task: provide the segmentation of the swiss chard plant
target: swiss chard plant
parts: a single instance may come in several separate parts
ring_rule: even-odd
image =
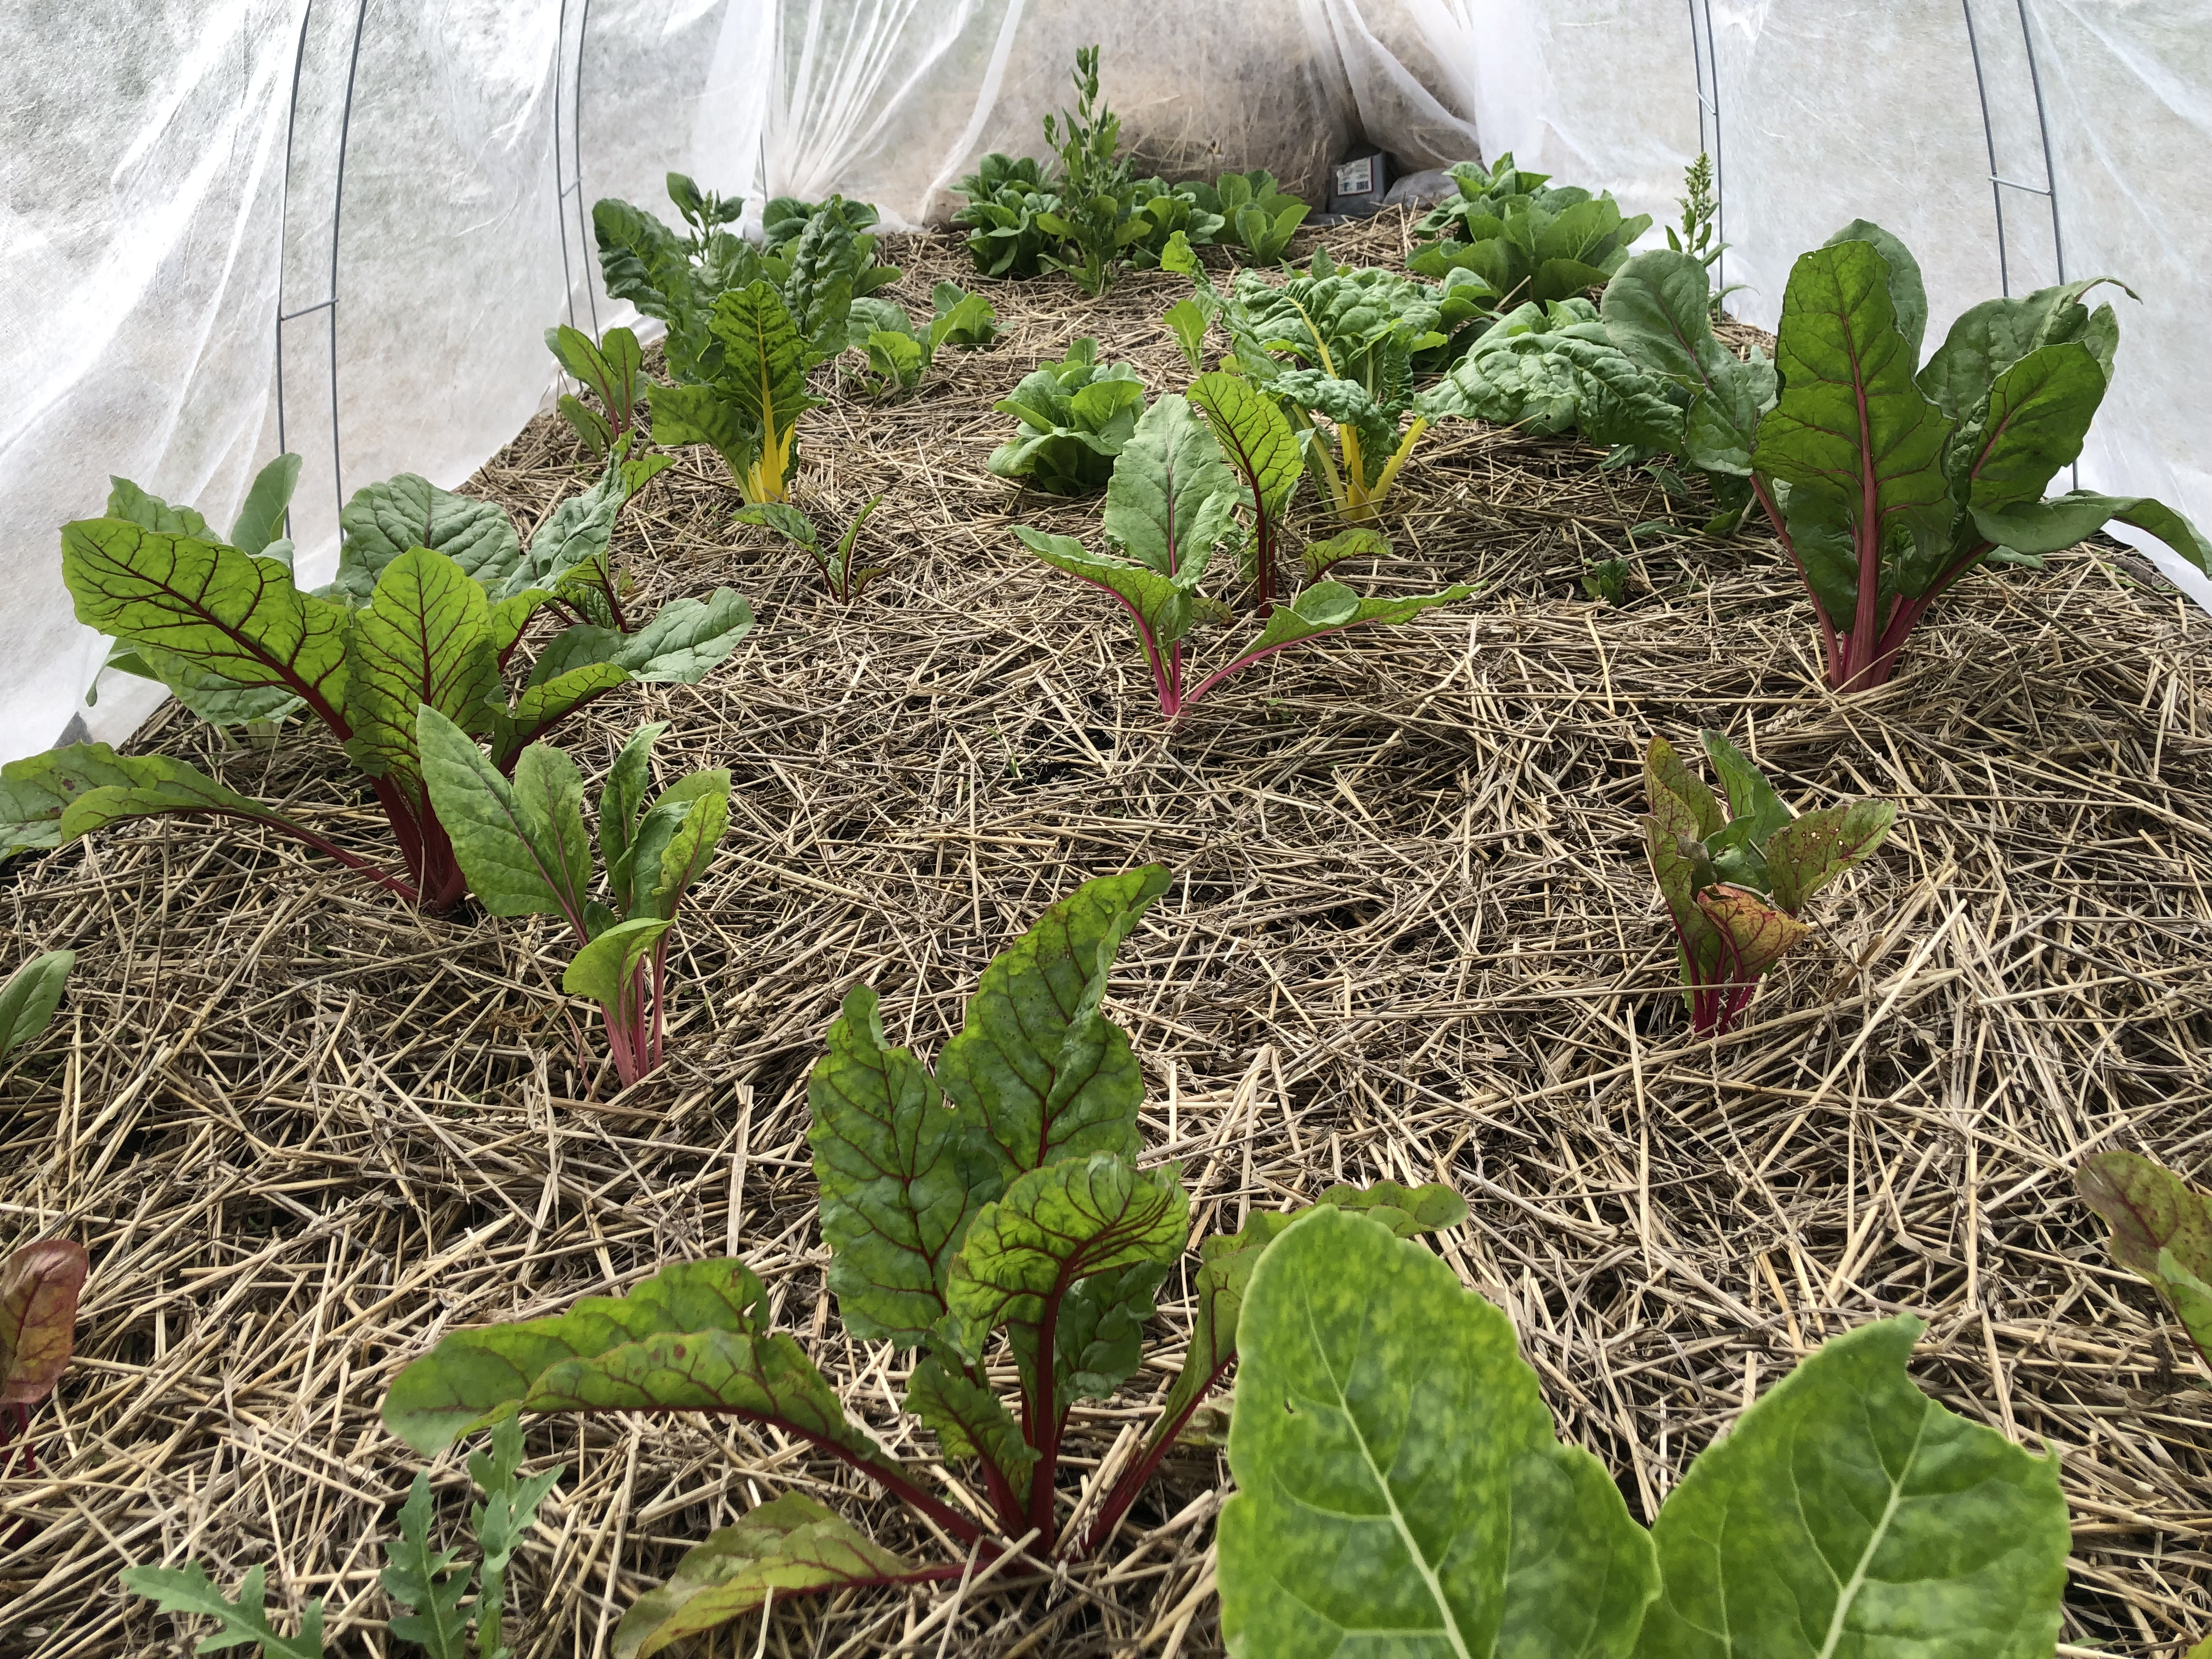
[[[1189,387],[1188,400],[1206,422],[1228,465],[1245,488],[1249,533],[1237,543],[1250,605],[1266,621],[1280,594],[1284,520],[1304,471],[1298,440],[1279,405],[1242,375],[1219,371],[1199,376]],[[1326,564],[1308,569],[1309,576],[1319,576]]]
[[[571,393],[561,394],[557,408],[587,449],[603,462],[635,430],[635,409],[642,391],[642,352],[633,331],[625,328],[609,329],[598,343],[580,331],[564,324],[546,331],[546,343],[565,372],[596,394],[598,408],[590,406]]]
[[[418,740],[428,793],[472,893],[490,915],[558,915],[569,927],[577,948],[562,976],[563,989],[600,1004],[611,1055],[623,1088],[633,1085],[660,1065],[668,1002],[667,950],[684,896],[708,865],[726,830],[731,778],[726,769],[690,773],[649,800],[653,744],[666,724],[642,726],[616,757],[601,792],[595,824],[606,896],[599,897],[584,824],[582,778],[572,758],[548,743],[524,748],[509,777],[491,763],[471,735],[428,704],[418,714]]]
[[[985,296],[969,294],[953,283],[939,282],[933,289],[933,316],[926,325],[918,325],[896,301],[871,298],[856,299],[852,304],[849,338],[853,346],[865,352],[869,371],[863,378],[870,391],[878,395],[913,389],[925,375],[940,349],[948,345],[968,350],[986,349],[996,337],[996,310]]]
[[[88,1255],[82,1245],[68,1240],[46,1239],[19,1247],[0,1266],[0,1475],[34,1476],[38,1468],[29,1434],[31,1413],[52,1392],[71,1357],[78,1298],[88,1272]]]
[[[1794,815],[1749,760],[1720,732],[1708,730],[1700,736],[1725,794],[1725,802],[1682,763],[1665,739],[1653,738],[1644,762],[1648,812],[1642,818],[1650,866],[1676,934],[1680,973],[1695,1034],[1725,1033],[1750,1003],[1760,977],[1810,929],[1797,919],[1815,891],[1869,855],[1893,827],[1897,808],[1889,801],[1863,799]]]
[[[76,957],[72,951],[62,950],[45,953],[23,963],[0,988],[0,1061],[45,1030],[58,1006]]]
[[[879,567],[855,568],[854,547],[864,524],[883,498],[879,495],[869,498],[833,545],[826,542],[811,517],[799,508],[776,502],[742,507],[735,516],[736,522],[772,529],[803,550],[818,569],[832,597],[841,603],[849,603],[885,572]]]
[[[1044,270],[1066,272],[1085,295],[1096,298],[1105,292],[1132,246],[1146,240],[1155,228],[1152,216],[1137,214],[1137,187],[1119,150],[1120,118],[1103,106],[1099,97],[1099,48],[1096,44],[1079,48],[1072,79],[1077,93],[1077,108],[1043,118],[1045,139],[1058,158],[1051,185],[1058,205],[1036,216],[1036,224],[1058,243],[1040,258]]]
[[[1487,173],[1476,163],[1462,163],[1451,169],[1460,194],[1435,209],[1417,223],[1416,236],[1433,240],[1408,260],[1409,270],[1439,280],[1455,269],[1473,272],[1503,304],[1562,301],[1601,285],[1628,258],[1630,246],[1652,223],[1650,215],[1625,217],[1608,191],[1594,197],[1580,188],[1547,186],[1547,176],[1519,171],[1508,153]]]
[[[799,464],[798,423],[801,415],[822,403],[807,390],[807,370],[835,352],[822,349],[805,333],[775,285],[764,277],[718,299],[706,328],[714,343],[711,369],[692,381],[652,386],[648,392],[655,441],[665,446],[706,444],[720,453],[739,494],[746,502],[783,501]],[[835,319],[841,344],[849,324],[850,295]]]
[[[1022,480],[1045,493],[1068,496],[1094,493],[1106,485],[1115,458],[1133,431],[1146,398],[1145,386],[1133,366],[1099,363],[1095,338],[1077,338],[1063,359],[1042,365],[1020,382],[1012,395],[994,404],[994,411],[1012,416],[1022,423],[1020,434],[993,452],[986,465],[994,476]]]
[[[1055,240],[1039,222],[1042,216],[1058,214],[1060,201],[1046,182],[1043,170],[1034,158],[1014,159],[996,152],[985,155],[977,173],[965,176],[958,188],[966,203],[952,217],[951,223],[968,231],[966,246],[978,271],[988,277],[1014,279],[1035,278],[1044,274],[1043,260]]]
[[[2151,1285],[2172,1310],[2203,1364],[2212,1369],[2212,1200],[2155,1161],[2136,1152],[2112,1152],[2087,1157],[2076,1173],[2076,1185],[2085,1200],[2111,1229],[2110,1248],[2114,1259]]]
[[[1115,951],[1170,881],[1161,866],[1095,879],[1056,905],[984,972],[959,1032],[931,1067],[885,1040],[874,992],[852,990],[809,1081],[810,1133],[832,1291],[848,1336],[912,1355],[905,1399],[946,1462],[971,1467],[990,1515],[980,1520],[854,1421],[793,1336],[771,1329],[762,1283],[738,1261],[679,1262],[617,1298],[586,1298],[558,1317],[453,1333],[393,1381],[383,1413],[392,1432],[427,1453],[515,1413],[700,1411],[769,1425],[833,1456],[927,1518],[960,1554],[916,1561],[883,1547],[814,1498],[788,1492],[709,1536],[624,1615],[613,1641],[619,1659],[641,1659],[787,1595],[958,1579],[1018,1550],[1046,1562],[1096,1553],[1110,1538],[1188,1420],[1236,1358],[1240,1303],[1255,1261],[1294,1214],[1255,1215],[1237,1235],[1206,1239],[1192,1276],[1197,1320],[1179,1372],[1137,1451],[1071,1517],[1061,1458],[1076,1404],[1111,1396],[1140,1366],[1156,1294],[1188,1243],[1190,1208],[1175,1165],[1145,1166],[1139,1124],[1143,1079],[1126,1034],[1100,1011]],[[1459,1222],[1465,1206],[1446,1188],[1383,1187],[1326,1192],[1320,1204],[1364,1210],[1406,1236]],[[1018,1380],[1011,1406],[993,1387],[992,1363],[1009,1361]]]
[[[667,460],[625,461],[620,444],[595,488],[559,503],[525,547],[504,510],[406,475],[358,491],[341,515],[344,538],[334,583],[303,592],[265,534],[282,515],[241,522],[224,541],[191,508],[174,507],[118,479],[106,517],[72,523],[63,531],[63,571],[80,620],[112,636],[125,656],[113,663],[161,679],[191,712],[219,726],[311,714],[369,782],[399,848],[397,873],[168,756],[120,756],[96,743],[51,751],[0,768],[0,853],[56,846],[120,821],[161,814],[203,813],[253,821],[324,852],[425,909],[445,910],[462,898],[466,880],[424,784],[416,715],[427,704],[486,744],[492,769],[509,775],[524,750],[595,698],[629,682],[697,684],[751,628],[750,606],[731,590],[672,601],[647,619],[629,617],[607,553],[617,514],[635,488]],[[526,659],[522,649],[535,623],[549,615],[568,623]],[[262,475],[289,481],[298,460],[287,456]]]
[[[1463,583],[1431,595],[1363,599],[1341,583],[1322,580],[1306,586],[1287,604],[1273,607],[1261,634],[1201,678],[1187,659],[1185,642],[1200,619],[1227,609],[1200,592],[1212,557],[1224,545],[1241,550],[1246,533],[1237,517],[1241,509],[1262,518],[1268,499],[1286,501],[1288,487],[1279,483],[1279,460],[1256,453],[1265,441],[1255,422],[1251,477],[1261,486],[1256,494],[1226,461],[1209,421],[1221,420],[1237,442],[1237,410],[1215,380],[1200,392],[1217,415],[1202,417],[1182,396],[1165,396],[1146,410],[1114,465],[1103,509],[1106,550],[1094,553],[1077,538],[1018,526],[1015,533],[1039,559],[1110,594],[1130,620],[1165,719],[1176,720],[1229,677],[1281,650],[1364,624],[1397,625],[1433,606],[1464,599],[1474,590]]]
[[[2055,1455],[2033,1455],[1995,1430],[1952,1413],[1916,1388],[1906,1365],[1922,1322],[1903,1315],[1861,1327],[1822,1345],[1694,1458],[1645,1528],[1632,1516],[1613,1475],[1589,1450],[1562,1443],[1508,1317],[1427,1249],[1358,1214],[1323,1206],[1290,1225],[1258,1260],[1244,1293],[1228,1456],[1237,1489],[1222,1508],[1216,1536],[1223,1636],[1234,1659],[1339,1659],[1346,1654],[1583,1656],[1585,1659],[1912,1658],[1943,1653],[1985,1659],[2048,1659],[2059,1632],[2071,1534]]]
[[[386,1627],[392,1638],[419,1647],[432,1659],[513,1659],[514,1650],[504,1640],[509,1566],[514,1553],[534,1522],[538,1508],[564,1472],[562,1465],[522,1478],[522,1437],[519,1420],[509,1417],[494,1426],[489,1452],[471,1455],[468,1472],[483,1491],[483,1502],[471,1505],[468,1521],[477,1546],[477,1559],[471,1564],[455,1548],[435,1549],[430,1539],[435,1506],[428,1474],[417,1472],[398,1516],[399,1538],[387,1544],[380,1583],[398,1609]],[[155,1601],[162,1611],[213,1618],[219,1629],[196,1646],[196,1653],[254,1644],[273,1659],[324,1659],[323,1602],[311,1600],[291,1635],[277,1631],[266,1613],[265,1569],[250,1569],[235,1600],[224,1596],[196,1561],[175,1569],[133,1565],[119,1576],[124,1589]]]
[[[1858,221],[1795,264],[1784,296],[1777,344],[1779,399],[1759,418],[1748,448],[1753,489],[1813,599],[1825,647],[1828,684],[1838,691],[1864,691],[1887,682],[1917,622],[1961,577],[1988,564],[2034,564],[2117,520],[2152,533],[2196,568],[2212,574],[2212,545],[2185,518],[2155,500],[2079,491],[2045,499],[2055,474],[2075,461],[2111,380],[2118,323],[2109,304],[2088,310],[2082,297],[2105,279],[2090,279],[1981,303],[1963,313],[1923,367],[1918,358],[1929,311],[1918,266],[1900,242],[1879,227]],[[1734,422],[1724,421],[1715,441],[1734,444]]]
[[[1185,186],[1203,211],[1218,216],[1224,223],[1212,233],[1218,243],[1242,247],[1261,264],[1279,264],[1292,238],[1311,210],[1308,204],[1280,190],[1272,173],[1263,168],[1220,174],[1214,185],[1194,184]]]

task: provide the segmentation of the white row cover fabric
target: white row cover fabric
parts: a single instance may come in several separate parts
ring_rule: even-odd
[[[58,573],[58,527],[100,509],[112,472],[228,523],[256,468],[286,447],[306,458],[292,525],[306,580],[332,568],[340,502],[361,485],[404,470],[456,485],[541,407],[554,378],[541,331],[561,319],[596,331],[624,319],[598,284],[589,204],[617,195],[666,213],[661,178],[672,167],[750,201],[839,191],[878,204],[893,228],[943,221],[958,179],[986,151],[1040,152],[1039,117],[1064,105],[1075,47],[1102,42],[1104,90],[1141,169],[1187,177],[1263,165],[1311,200],[1350,142],[1372,140],[1413,169],[1501,151],[1664,218],[1701,147],[1718,161],[1732,309],[1771,327],[1793,257],[1860,216],[1898,231],[1926,266],[1935,340],[1957,311],[1999,290],[2106,272],[2127,280],[2118,376],[2080,469],[2082,486],[2160,498],[2212,522],[2212,468],[2189,434],[2212,354],[2199,314],[2212,232],[2188,187],[2212,138],[2212,0],[160,0],[88,8],[0,0],[0,210],[15,279],[0,295],[0,349],[18,397],[0,410],[0,761],[37,750],[78,730],[119,740],[151,707],[159,689],[112,675],[85,707],[102,643],[76,622]]]

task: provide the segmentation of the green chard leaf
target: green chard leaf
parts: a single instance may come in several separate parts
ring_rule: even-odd
[[[33,957],[17,969],[0,988],[0,1060],[38,1036],[48,1024],[59,1002],[76,957],[74,951],[61,949]]]
[[[591,885],[591,859],[581,818],[581,781],[572,761],[558,750],[535,744],[523,750],[511,783],[486,757],[474,738],[434,708],[419,708],[417,730],[422,772],[432,805],[450,838],[471,890],[489,915],[503,916],[538,914],[580,917]]]
[[[829,1282],[848,1332],[861,1340],[889,1340],[902,1349],[918,1344],[948,1311],[944,1292],[952,1261],[979,1209],[1000,1192],[1005,1178],[983,1142],[980,1114],[944,1105],[937,1082],[908,1049],[885,1048],[875,992],[862,985],[849,992],[808,1082],[809,1142],[819,1188],[823,1236],[831,1252]]]
[[[814,1499],[793,1492],[751,1510],[738,1524],[718,1529],[686,1553],[666,1583],[641,1595],[617,1625],[611,1646],[617,1659],[645,1659],[678,1642],[724,1625],[762,1606],[774,1594],[795,1594],[897,1583],[917,1571],[908,1561],[879,1546]]]
[[[1996,511],[1976,508],[1972,512],[1978,530],[1989,539],[2023,555],[2044,555],[2064,550],[2115,520],[2148,532],[2198,570],[2212,575],[2212,543],[2187,518],[2148,497],[2118,497],[2082,491]]]
[[[2109,377],[2118,326],[2109,305],[2092,313],[2079,302],[2084,293],[2109,283],[2134,297],[2133,291],[2109,277],[2097,277],[1978,303],[1960,314],[1917,377],[1922,390],[1953,419],[1966,419],[1988,401],[1994,380],[2015,363],[2042,347],[2072,340],[2085,343]]]
[[[264,556],[283,538],[284,520],[301,468],[301,457],[285,453],[269,463],[257,474],[231,529],[229,544],[250,556]]]
[[[2106,374],[2085,343],[2068,343],[2039,348],[1998,374],[1976,416],[1960,426],[1951,451],[1954,477],[1970,508],[1996,513],[2024,503],[2037,503],[2057,471],[2079,459],[2082,444],[2106,391]]]
[[[1777,399],[1773,368],[1762,358],[1740,361],[1715,338],[1711,330],[1710,277],[1704,262],[1686,252],[1658,251],[1632,258],[1606,285],[1600,312],[1611,341],[1643,370],[1671,380],[1692,392],[1680,452],[1692,465],[1736,475],[1749,471],[1752,443],[1759,417]]]
[[[911,1375],[905,1405],[936,1437],[946,1459],[982,1459],[1005,1480],[1017,1504],[1025,1507],[1029,1500],[1031,1473],[1041,1454],[1024,1439],[1019,1425],[998,1395],[931,1354],[919,1362]]]
[[[1170,393],[1146,410],[1116,461],[1106,492],[1103,524],[1109,540],[1125,556],[1186,587],[1194,586],[1203,575],[1215,546],[1233,530],[1232,514],[1243,494],[1206,420],[1200,418],[1185,398]]]
[[[623,920],[595,934],[572,959],[562,975],[562,989],[569,994],[587,997],[611,1011],[622,1007],[632,993],[638,968],[657,950],[673,923],[670,919],[647,916]]]
[[[750,413],[750,406],[730,388],[718,383],[665,385],[656,383],[647,387],[654,442],[672,447],[698,444],[712,447],[723,459],[733,479],[742,481],[759,456],[763,435]]]
[[[387,564],[410,549],[422,548],[443,554],[488,589],[499,590],[514,576],[522,559],[520,541],[505,510],[496,505],[440,489],[417,475],[405,474],[359,489],[341,512],[342,548],[333,592],[341,601],[356,605],[368,601]]]
[[[78,1298],[90,1267],[84,1246],[64,1239],[46,1239],[19,1247],[0,1266],[0,1408],[34,1408],[52,1392],[71,1357]]]
[[[136,647],[156,648],[240,687],[280,687],[305,699],[344,737],[347,612],[344,607],[297,591],[286,565],[213,542],[148,530],[118,519],[73,522],[63,532],[63,574],[80,621]]]
[[[95,744],[47,751],[0,768],[0,853],[53,847],[131,818],[173,813],[204,813],[261,823],[312,845],[326,845],[310,830],[252,799],[232,791],[183,762],[164,756],[119,757],[107,745]]]
[[[1589,1452],[1559,1444],[1533,1371],[1519,1357],[1510,1322],[1429,1252],[1370,1218],[1323,1206],[1296,1222],[1261,1257],[1243,1300],[1230,1460],[1239,1489],[1223,1508],[1218,1532],[1224,1637],[1240,1659],[1322,1659],[1370,1648],[1419,1659],[1486,1654],[1626,1659],[1658,1581],[1650,1540],[1632,1519],[1608,1473]]]
[[[1126,1034],[1098,1012],[1115,953],[1170,879],[1165,866],[1152,865],[1091,881],[1051,907],[1015,945],[988,964],[967,1006],[963,1030],[947,1045],[939,1062],[939,1082],[963,1110],[978,1120],[1006,1176],[1100,1152],[1133,1159],[1139,1149],[1136,1115],[1143,1096],[1143,1079]]]
[[[1652,1527],[1664,1591],[1645,1620],[1637,1659],[1722,1659],[1747,1653],[1786,1659],[1848,1653],[1881,1659],[1972,1653],[1978,1659],[2040,1659],[2057,1640],[2069,1535],[2055,1456],[2034,1457],[1991,1429],[1955,1416],[1917,1390],[1905,1369],[1920,1322],[1904,1316],[1875,1322],[1829,1341],[1738,1419],[1729,1434],[1698,1455]]]
[[[392,777],[416,793],[422,776],[422,758],[416,742],[416,712],[426,706],[455,722],[479,728],[486,723],[484,704],[500,695],[499,677],[484,589],[451,558],[416,547],[386,563],[367,605],[354,612],[347,638],[348,720],[353,729],[346,750],[356,767],[371,777]]]
[[[1261,511],[1272,519],[1283,513],[1304,471],[1296,436],[1275,401],[1260,393],[1242,376],[1217,372],[1200,376],[1189,388],[1189,402],[1203,415],[1224,456],[1242,477]]]
[[[2201,1358],[2212,1366],[2212,1202],[2172,1172],[2140,1154],[2116,1151],[2085,1158],[2075,1182],[2086,1202],[2111,1228],[2110,1248],[2114,1259],[2158,1290],[2173,1309]]]
[[[556,1407],[522,1405],[538,1382],[565,1364],[583,1364],[650,1337],[709,1333],[748,1339],[763,1332],[766,1316],[765,1294],[757,1279],[739,1261],[723,1260],[672,1264],[619,1297],[584,1297],[559,1316],[455,1332],[401,1371],[386,1396],[382,1412],[386,1428],[419,1452],[430,1455],[521,1407],[533,1411]]]
[[[1764,848],[1770,896],[1779,909],[1796,916],[1820,887],[1869,856],[1887,836],[1897,816],[1896,804],[1884,800],[1859,800],[1847,805],[1820,809],[1798,816],[1774,831]]]

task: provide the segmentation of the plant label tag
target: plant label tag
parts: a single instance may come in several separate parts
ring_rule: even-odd
[[[1334,194],[1340,198],[1370,195],[1376,191],[1374,173],[1375,158],[1370,155],[1339,165],[1334,169]]]

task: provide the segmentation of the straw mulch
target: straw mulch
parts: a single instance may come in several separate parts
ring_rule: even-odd
[[[849,610],[827,601],[794,550],[729,521],[734,499],[703,451],[654,485],[621,533],[628,564],[654,597],[738,586],[762,624],[705,684],[611,696],[567,740],[595,769],[638,720],[668,720],[663,763],[734,770],[732,831],[681,933],[682,996],[665,1072],[623,1096],[575,1049],[558,937],[545,923],[420,919],[328,862],[233,825],[150,822],[20,866],[0,881],[13,958],[64,945],[82,953],[64,1015],[0,1075],[0,1243],[67,1233],[93,1252],[74,1367],[34,1424],[42,1469],[0,1484],[0,1512],[29,1524],[0,1555],[0,1650],[62,1657],[181,1652],[196,1634],[116,1588],[121,1564],[200,1559],[224,1585],[266,1562],[272,1607],[326,1598],[336,1652],[390,1653],[376,1572],[414,1463],[376,1414],[392,1374],[453,1328],[549,1313],[683,1258],[742,1252],[858,1415],[909,1459],[933,1454],[896,1407],[905,1362],[847,1339],[823,1287],[803,1081],[845,989],[874,983],[895,1037],[934,1054],[988,957],[1079,879],[1158,859],[1176,880],[1120,957],[1109,1000],[1147,1068],[1152,1155],[1180,1160],[1208,1228],[1349,1180],[1450,1181],[1473,1206],[1443,1254],[1513,1316],[1566,1435],[1604,1456],[1647,1517],[1698,1449],[1821,1338],[1899,1310],[1928,1321],[1916,1375],[1951,1407],[2060,1453],[2076,1531],[2069,1650],[2171,1654],[2212,1626],[2212,1395],[2146,1288],[2112,1266],[2069,1175],[2088,1151],[2138,1146],[2193,1170],[2212,1119],[2212,744],[2204,694],[2212,621],[2111,547],[1964,586],[1883,693],[1841,701],[1820,688],[1809,610],[1767,541],[1639,534],[1625,606],[1588,602],[1578,578],[1668,502],[1577,443],[1454,424],[1426,441],[1388,524],[1401,560],[1338,574],[1376,591],[1481,582],[1475,602],[1261,665],[1164,733],[1130,639],[1103,599],[1024,557],[1011,523],[1096,533],[1096,507],[1018,495],[982,465],[1012,424],[989,402],[1081,331],[1169,389],[1182,368],[1158,315],[1182,285],[1154,273],[1088,307],[1062,283],[994,287],[1006,335],[988,355],[949,356],[915,396],[876,404],[849,384],[805,423],[806,501],[832,517],[884,495],[864,545],[891,574]],[[1887,846],[1816,902],[1822,930],[1772,977],[1738,1034],[1692,1042],[1634,823],[1647,737],[1692,743],[1701,724],[1729,728],[1801,806],[1866,793],[1904,803]],[[522,1655],[587,1655],[688,1543],[779,1491],[809,1491],[917,1552],[932,1541],[827,1461],[739,1425],[552,1419],[531,1429],[532,1459],[568,1468],[517,1567]],[[1208,1546],[1226,1465],[1199,1444],[1180,1452],[1106,1560],[966,1596],[939,1589],[795,1604],[722,1636],[715,1653],[1192,1656],[1219,1651]],[[379,847],[381,823],[327,746],[233,747],[171,712],[140,736]],[[529,526],[585,477],[565,428],[541,417],[473,481]],[[1084,1412],[1075,1462],[1106,1458],[1176,1364],[1187,1310],[1168,1302],[1151,1366],[1111,1407]],[[963,262],[944,238],[894,246],[909,307]],[[1353,259],[1398,252],[1397,219],[1330,236]],[[458,1527],[469,1483],[453,1455],[434,1468],[446,1523]]]

